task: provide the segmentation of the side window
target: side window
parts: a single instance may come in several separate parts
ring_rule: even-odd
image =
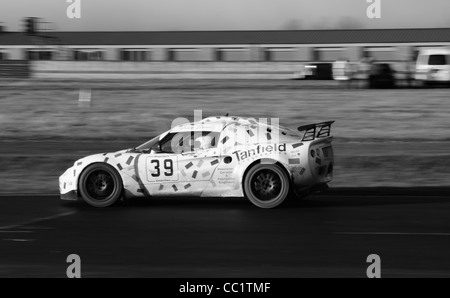
[[[169,133],[164,139],[159,142],[159,148],[161,153],[174,153],[178,154],[184,152],[192,151],[192,146],[193,146],[192,142],[191,133],[189,132],[179,132],[177,133]]]
[[[446,65],[446,56],[444,55],[430,55],[429,58],[429,65]]]
[[[178,133],[174,140],[172,141],[173,147],[175,147],[176,153],[190,152],[193,151],[194,146],[192,132],[184,132],[182,133]]]
[[[159,147],[157,151],[164,153],[174,153],[179,154],[185,152],[191,152],[199,150],[204,150],[213,148],[217,148],[219,134],[218,132],[202,131],[190,131],[186,132],[170,133],[159,142]]]
[[[173,153],[172,145],[171,145],[173,137],[174,139],[175,134],[169,133],[164,139],[160,141],[159,146],[160,151],[164,153]]]
[[[194,144],[194,151],[199,150],[204,150],[208,149],[215,148],[217,147],[219,134],[218,132],[204,131],[201,131],[197,132],[193,132],[194,141],[193,146]]]

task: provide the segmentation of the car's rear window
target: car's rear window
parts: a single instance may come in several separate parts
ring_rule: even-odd
[[[429,58],[429,65],[446,65],[447,63],[447,57],[446,55],[438,54],[434,55],[430,55]]]

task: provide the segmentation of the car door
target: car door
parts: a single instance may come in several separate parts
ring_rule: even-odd
[[[174,192],[174,188],[171,188],[172,185],[176,185],[179,181],[180,178],[178,168],[178,154],[156,153],[144,156],[146,157],[141,160],[143,161],[142,165],[145,170],[144,177],[141,177],[146,187],[151,195],[155,196],[162,195],[160,196],[170,195]]]
[[[215,149],[198,149],[192,152],[182,153],[178,159],[179,179],[181,188],[179,191],[186,195],[192,195],[196,196],[201,194],[205,188],[209,186],[214,173],[220,162],[218,151]]]
[[[204,189],[212,183],[211,179],[216,169],[220,163],[220,158],[219,151],[217,147],[219,133],[208,131],[193,131],[190,133],[192,146],[190,151],[181,152],[178,157],[178,166],[180,186],[182,188],[178,191],[185,195],[201,195]]]
[[[219,156],[216,142],[212,148],[206,148],[195,146],[194,136],[206,136],[210,132],[199,132],[189,131],[185,132],[172,133],[158,143],[158,149],[153,151],[140,160],[140,166],[141,179],[145,185],[150,195],[158,196],[175,195],[190,195],[195,196],[200,195],[209,184],[212,176],[219,163]]]

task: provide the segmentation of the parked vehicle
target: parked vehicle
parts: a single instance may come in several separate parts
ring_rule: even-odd
[[[294,73],[294,79],[303,80],[333,80],[332,63],[310,63],[305,65],[298,72]]]
[[[427,85],[435,83],[450,83],[450,50],[443,48],[437,48],[435,49],[425,49],[420,51],[417,59],[415,73],[415,80]]]
[[[369,88],[394,88],[396,85],[395,72],[388,63],[375,63],[371,65],[370,73],[368,79]]]
[[[334,80],[339,81],[347,81],[352,80],[353,76],[353,70],[352,66],[348,60],[337,60],[339,61],[335,61],[332,65],[332,76]]]

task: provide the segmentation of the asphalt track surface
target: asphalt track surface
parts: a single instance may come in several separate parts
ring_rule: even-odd
[[[269,210],[258,209],[242,198],[223,199],[205,198],[136,199],[121,206],[103,209],[92,208],[81,202],[61,202],[55,195],[17,196],[0,196],[0,277],[66,277],[66,259],[69,254],[78,254],[81,258],[81,277],[366,277],[368,254],[378,254],[381,258],[381,277],[450,277],[450,193],[448,189],[415,189],[334,189],[325,194],[315,195],[303,201],[291,201],[281,208]]]

